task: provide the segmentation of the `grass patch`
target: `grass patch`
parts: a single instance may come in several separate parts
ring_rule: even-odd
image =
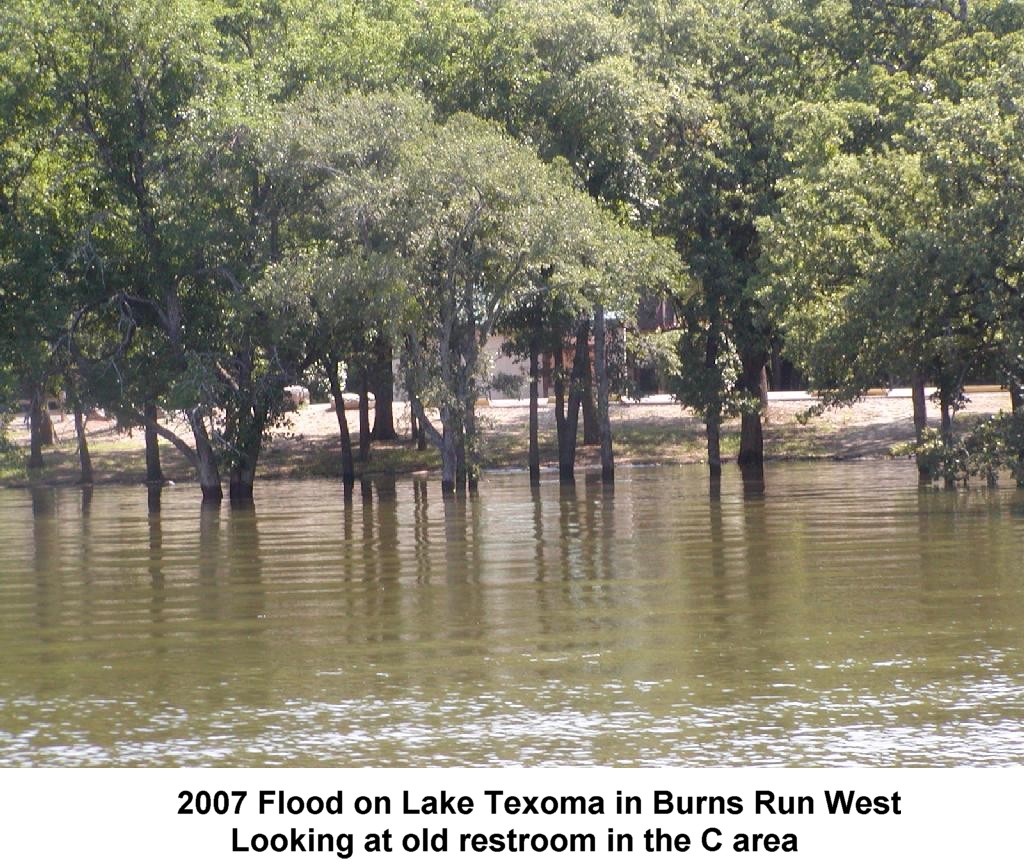
[[[28,472],[26,466],[26,458],[23,450],[13,446],[9,446],[0,450],[0,484],[10,485],[28,482]]]
[[[341,476],[341,450],[336,437],[297,437],[276,439],[264,450],[260,465],[259,477],[278,479],[333,478]],[[370,457],[368,463],[355,462],[356,475],[380,473],[385,474],[400,474],[438,469],[441,463],[437,451],[431,448],[421,452],[408,439],[389,442],[374,442],[371,446]]]

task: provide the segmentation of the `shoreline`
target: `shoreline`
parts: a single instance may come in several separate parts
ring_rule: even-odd
[[[771,393],[765,423],[765,460],[769,463],[794,460],[841,461],[890,458],[892,448],[914,438],[911,401],[901,395],[869,396],[848,407],[830,409],[802,423],[798,418],[816,403],[803,393]],[[682,465],[706,463],[703,421],[681,405],[658,399],[618,404],[610,408],[616,465]],[[340,449],[335,415],[327,404],[311,404],[289,413],[275,426],[261,456],[257,481],[340,477]],[[18,418],[8,427],[8,436],[19,449],[0,456],[0,488],[77,487],[79,468],[73,421],[69,415],[53,417],[58,444],[44,449],[44,468],[31,473],[24,467],[28,435]],[[144,440],[141,429],[119,431],[111,420],[89,421],[87,429],[96,485],[145,484]],[[481,435],[481,467],[485,471],[526,469],[528,409],[523,402],[497,401],[478,410]],[[396,403],[393,408],[399,440],[372,443],[369,462],[356,465],[357,476],[403,475],[434,472],[441,464],[432,446],[420,453],[409,439],[408,405]],[[972,419],[1010,409],[1007,392],[987,391],[967,394],[968,405],[956,415],[957,428]],[[557,467],[553,407],[542,403],[539,430],[542,468]],[[177,483],[193,483],[195,474],[176,448],[161,440],[161,459],[167,481]],[[739,421],[730,419],[722,428],[722,453],[731,464],[738,446]],[[582,474],[599,465],[598,446],[578,446],[577,467]],[[349,421],[354,442],[358,435],[358,412],[350,410]],[[929,405],[929,419],[933,424],[938,413]]]

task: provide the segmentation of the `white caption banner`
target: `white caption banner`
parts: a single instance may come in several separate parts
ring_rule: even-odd
[[[1024,770],[828,770],[549,769],[299,770],[70,770],[0,770],[0,806],[5,831],[0,846],[0,862],[7,865],[181,866],[186,865],[425,865],[527,864],[531,866],[632,863],[725,866],[769,862],[791,866],[1020,864],[1016,835]]]

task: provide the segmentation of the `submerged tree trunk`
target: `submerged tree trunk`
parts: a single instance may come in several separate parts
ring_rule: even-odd
[[[466,491],[468,475],[465,433],[458,423],[453,423],[453,437],[456,462],[455,473],[455,492],[460,495],[464,495]]]
[[[750,464],[746,465],[740,465],[740,469],[743,487],[744,497],[757,497],[762,496],[765,492],[765,481],[763,465],[757,465]]]
[[[200,407],[195,407],[187,414],[195,444],[194,448],[172,430],[130,408],[120,409],[119,413],[136,424],[152,429],[173,444],[195,470],[202,490],[204,504],[219,504],[223,496],[218,462]],[[151,490],[156,490],[157,486],[150,486]]]
[[[705,408],[705,423],[709,472],[711,480],[719,480],[722,472],[721,449],[721,408],[717,396],[709,407]],[[704,371],[708,382],[714,382],[718,371],[719,332],[716,318],[713,314],[708,329],[705,350]]]
[[[596,304],[594,314],[594,358],[597,392],[597,407],[602,473],[602,481],[608,485],[614,482],[614,463],[609,411],[609,387],[606,356],[606,328],[603,304]]]
[[[267,384],[254,375],[254,355],[250,350],[235,354],[232,365],[237,373],[230,381],[232,386],[232,401],[226,412],[224,431],[224,440],[229,449],[229,496],[232,506],[251,504],[253,500],[255,477],[261,451],[266,424],[270,414],[270,400],[266,396]]]
[[[722,479],[720,471],[718,475],[713,474],[709,476],[709,496],[712,501],[716,501],[720,499],[721,493],[721,483]]]
[[[925,376],[916,370],[911,377],[911,386],[915,440],[918,446],[922,446],[927,426],[927,403],[925,393]],[[923,481],[930,481],[930,474],[923,456],[919,453],[916,458],[919,479]]]
[[[234,446],[229,474],[229,496],[232,506],[247,505],[253,501],[255,477],[263,440],[263,433],[268,411],[261,399],[248,399],[241,405],[233,425],[228,425],[225,434],[225,439]]]
[[[450,412],[442,410],[442,428],[440,440],[440,450],[442,465],[442,473],[441,484],[443,497],[453,497],[456,491],[458,468],[458,449],[453,422],[450,417]]]
[[[952,406],[947,390],[940,386],[940,427],[942,443],[948,448],[953,444],[952,426]],[[947,462],[944,477],[944,484],[947,489],[955,487],[956,483],[955,472],[951,463]]]
[[[734,321],[734,327],[740,336],[738,340],[741,371],[739,386],[742,394],[740,440],[737,461],[744,479],[745,492],[752,493],[757,486],[756,478],[763,469],[764,459],[764,423],[768,405],[766,364],[769,360],[770,343],[765,333],[755,323],[751,311],[745,308]]]
[[[529,378],[529,438],[528,459],[530,482],[533,487],[540,484],[539,426],[539,372],[537,339],[533,338],[530,343]]]
[[[350,498],[355,478],[353,448],[347,418],[343,392],[337,372],[337,362],[333,359],[328,359],[327,370],[329,386],[335,406],[335,411],[339,429],[339,435],[342,458],[342,477],[346,495]]]
[[[1020,414],[1024,408],[1024,390],[1021,385],[1021,380],[1017,378],[1010,386],[1011,412],[1015,415]],[[1024,465],[1024,442],[1020,442],[1017,453],[1017,461],[1019,465]],[[1018,488],[1024,488],[1024,473],[1017,478],[1016,483]]]
[[[756,406],[744,410],[741,419],[741,435],[738,462],[741,466],[763,467],[764,455],[762,418],[767,402],[767,377],[763,355],[759,354],[744,359],[743,381],[745,390],[749,398],[756,399]]]
[[[458,459],[457,455],[455,429],[451,405],[442,402],[440,408],[440,428],[427,417],[425,409],[417,393],[417,384],[414,378],[415,361],[406,366],[406,390],[409,396],[411,411],[417,420],[419,436],[425,441],[427,436],[440,453],[442,466],[441,471],[442,496],[446,498],[454,496],[455,490]],[[414,335],[407,338],[407,349],[414,360],[418,349]],[[442,353],[442,367],[445,363],[446,353]]]
[[[1015,415],[1021,413],[1024,408],[1024,390],[1021,386],[1021,379],[1017,378],[1010,386],[1011,412]],[[1018,441],[1017,453],[1016,456],[1018,465],[1024,466],[1024,441]],[[1024,474],[1020,474],[1016,480],[1016,484],[1018,488],[1024,488]]]
[[[466,487],[469,493],[474,493],[478,490],[480,473],[479,445],[477,438],[476,421],[476,401],[480,393],[478,388],[477,375],[481,345],[480,332],[471,300],[467,296],[466,303],[468,311],[469,326],[462,355],[465,361],[465,368],[458,379],[462,392],[462,409],[461,428],[466,474]]]
[[[229,499],[233,505],[252,503],[254,497],[254,484],[256,468],[256,462],[253,456],[247,454],[241,462],[230,469],[229,474]]]
[[[742,412],[741,425],[740,447],[737,460],[741,466],[762,466],[764,461],[763,442],[763,431],[762,420],[760,411],[747,411]]]
[[[375,413],[372,431],[372,439],[379,441],[392,441],[397,439],[393,414],[394,384],[391,346],[387,342],[381,341],[378,347],[377,362],[373,386],[375,397]]]
[[[467,480],[467,488],[470,494],[478,491],[480,471],[475,421],[475,404],[474,393],[467,399],[465,414],[463,422],[465,459]]]
[[[194,461],[202,493],[204,503],[219,503],[223,497],[220,474],[216,455],[211,442],[199,409],[195,407],[189,414],[190,425],[195,441]]]
[[[38,387],[33,389],[29,411],[30,431],[30,454],[27,464],[29,469],[41,468],[44,464],[42,451],[43,441],[43,412],[41,391]]]
[[[147,424],[144,429],[146,469],[146,482],[150,484],[158,484],[164,481],[161,464],[158,432],[152,427]],[[157,420],[158,411],[155,402],[147,402],[143,409],[143,416],[154,424]]]
[[[583,380],[586,366],[589,366],[589,320],[584,320],[577,329],[573,365],[570,377],[568,399],[559,440],[559,470],[560,480],[565,483],[574,483],[575,479],[574,474],[580,412],[582,396]]]
[[[560,478],[562,474],[563,453],[566,423],[565,380],[564,362],[561,347],[557,347],[553,353],[553,383],[555,403],[556,440],[558,454]]]

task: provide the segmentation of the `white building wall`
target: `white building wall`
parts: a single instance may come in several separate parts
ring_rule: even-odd
[[[502,353],[502,345],[506,339],[503,335],[493,335],[488,338],[481,355],[487,360],[489,378],[499,374],[511,375],[521,378],[522,386],[519,394],[509,394],[493,389],[489,390],[494,398],[526,398],[528,391],[529,361],[525,358],[514,358]]]

